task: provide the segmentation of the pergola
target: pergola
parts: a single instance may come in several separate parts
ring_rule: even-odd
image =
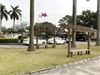
[[[86,35],[88,39],[88,48],[86,49],[90,49],[90,39],[93,35],[95,31],[96,32],[96,30],[94,30],[94,29],[83,26],[77,26],[79,25],[75,26],[77,25],[71,25],[61,24],[60,26],[64,32],[65,32],[68,37],[68,57],[70,57],[71,45],[71,38],[74,33],[74,32],[79,31],[80,32],[84,32]],[[68,30],[69,31],[65,31],[66,27]],[[71,30],[73,30],[72,34],[71,31]],[[88,34],[87,35],[87,33],[88,33]]]
[[[55,48],[55,38],[56,34],[60,31],[60,28],[56,27],[43,26],[42,27],[38,27],[35,32],[36,36],[36,48],[38,49],[39,48],[38,41],[38,37],[40,33],[53,33],[54,37],[54,43],[53,48]]]

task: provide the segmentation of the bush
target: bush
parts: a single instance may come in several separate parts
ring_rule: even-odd
[[[24,39],[29,37],[27,34],[26,35],[22,37]]]
[[[0,38],[0,43],[18,43],[18,39],[16,38]]]
[[[41,36],[38,38],[43,39],[45,38]]]
[[[96,41],[96,38],[91,38],[92,41]]]
[[[26,35],[21,38],[21,43],[23,40],[24,39],[30,37],[26,34]]]

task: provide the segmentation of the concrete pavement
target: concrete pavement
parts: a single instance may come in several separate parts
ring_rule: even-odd
[[[71,66],[64,68],[52,71],[47,73],[41,74],[38,75],[100,75],[100,59],[97,60],[91,61],[90,61],[83,63]]]

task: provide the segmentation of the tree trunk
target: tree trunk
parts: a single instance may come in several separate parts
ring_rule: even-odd
[[[3,4],[0,4],[0,36],[1,36],[2,24],[1,13],[1,5]]]
[[[100,46],[100,0],[97,0],[97,35],[96,46]]]
[[[69,35],[68,33],[68,57],[70,57],[70,53],[71,47],[71,36],[70,38],[71,29],[69,27],[68,31]]]
[[[35,51],[34,46],[34,39],[33,41],[34,35],[34,0],[30,0],[30,38],[29,45],[27,51]]]
[[[13,18],[13,36],[14,38],[14,34],[15,26],[15,20]]]
[[[72,18],[73,22],[73,25],[76,25],[76,12],[77,4],[77,0],[73,0],[73,20]],[[72,37],[72,43],[71,47],[76,47],[75,39],[76,37],[76,33],[74,33]],[[72,31],[73,31],[73,30],[72,29]]]
[[[0,36],[1,36],[2,24],[2,19],[0,19]]]

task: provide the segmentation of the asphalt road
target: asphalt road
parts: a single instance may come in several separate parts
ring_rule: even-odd
[[[100,59],[92,61],[79,64],[65,68],[53,71],[43,74],[38,74],[41,75],[100,75]]]
[[[27,48],[29,46],[27,45],[0,45],[0,49],[9,48]],[[76,42],[76,45],[82,45],[87,44],[87,42]],[[92,42],[91,44],[96,44]],[[56,45],[59,46],[63,46],[61,45]],[[69,44],[64,44],[67,45]],[[44,46],[44,45],[43,44],[43,46]]]

